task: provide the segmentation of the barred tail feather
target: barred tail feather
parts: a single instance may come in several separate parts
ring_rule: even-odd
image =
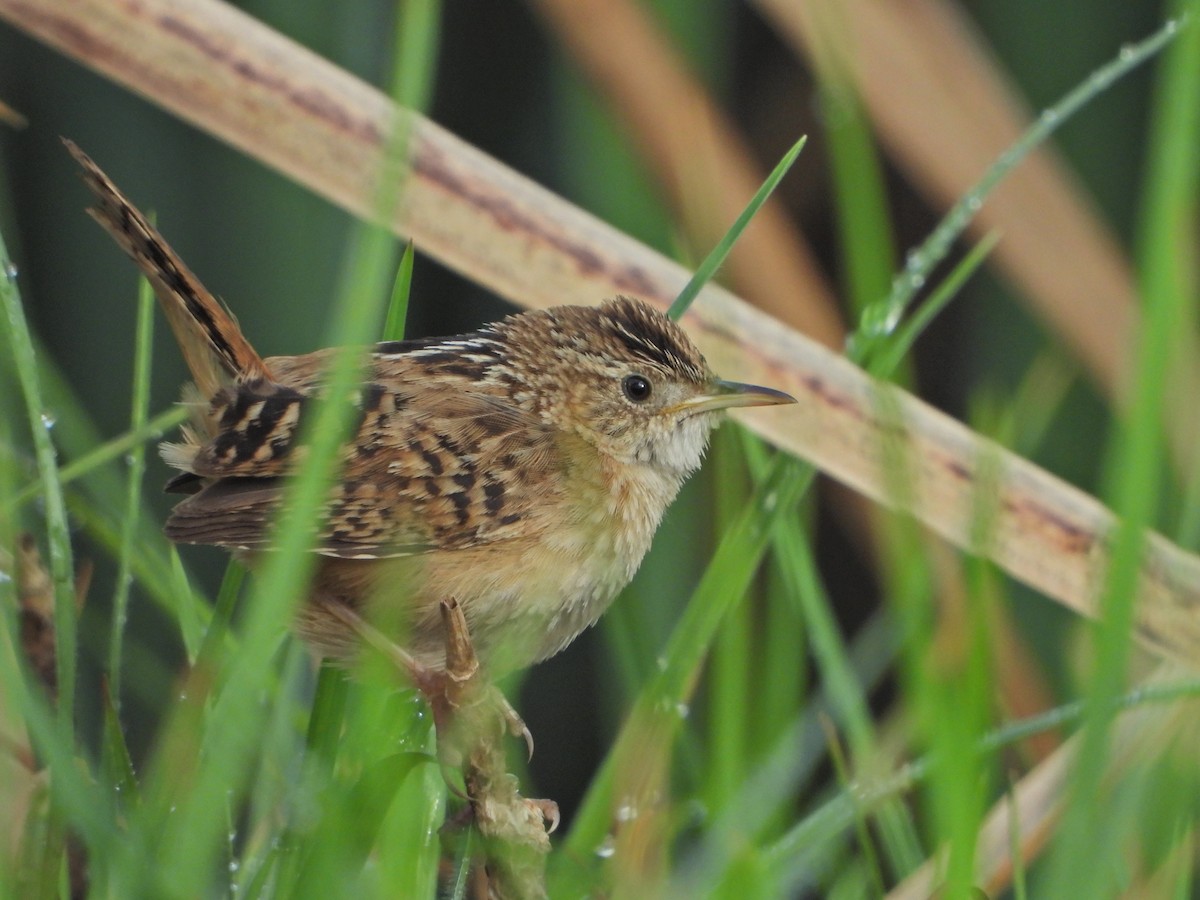
[[[268,367],[242,334],[234,318],[191,272],[138,209],[131,204],[97,165],[73,142],[64,138],[64,144],[83,169],[84,179],[98,203],[87,211],[108,232],[143,271],[152,284],[183,353],[196,385],[203,396],[211,398],[230,380],[271,379]]]

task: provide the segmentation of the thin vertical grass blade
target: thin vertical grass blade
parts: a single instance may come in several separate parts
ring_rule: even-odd
[[[795,162],[807,141],[806,135],[796,142],[775,167],[743,211],[738,217],[723,238],[703,260],[667,312],[670,317],[677,320],[684,314],[704,286],[715,274],[740,236],[757,212],[771,195]]]
[[[3,307],[4,333],[19,385],[23,395],[42,493],[48,540],[50,572],[54,585],[55,606],[54,623],[57,653],[58,726],[66,746],[73,744],[77,661],[77,617],[72,550],[65,503],[57,472],[56,451],[49,431],[55,425],[53,414],[44,404],[33,343],[17,288],[17,274],[0,235],[0,303]]]
[[[112,607],[108,664],[111,701],[114,712],[119,717],[121,703],[123,646],[132,578],[132,559],[136,551],[139,516],[142,506],[142,483],[145,470],[145,444],[141,442],[130,448],[128,455],[128,484],[118,566],[117,582]],[[155,307],[155,300],[150,283],[143,278],[139,280],[137,323],[135,337],[134,374],[131,404],[130,431],[136,433],[144,428],[148,416],[151,356]]]

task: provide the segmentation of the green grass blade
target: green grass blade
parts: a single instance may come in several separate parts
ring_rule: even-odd
[[[1144,307],[1142,332],[1139,336],[1131,404],[1107,463],[1107,481],[1114,508],[1121,517],[1113,542],[1095,637],[1095,661],[1087,694],[1088,713],[1071,785],[1071,801],[1053,858],[1050,889],[1081,891],[1086,895],[1102,890],[1105,868],[1084,864],[1092,853],[1107,857],[1113,832],[1093,814],[1108,758],[1112,703],[1124,686],[1130,653],[1130,637],[1146,529],[1152,524],[1163,478],[1161,418],[1169,374],[1186,318],[1186,306],[1191,300],[1178,273],[1176,236],[1194,216],[1197,203],[1197,167],[1200,161],[1200,30],[1194,21],[1182,30],[1173,19],[1157,36],[1157,47],[1181,30],[1178,42],[1165,54],[1153,115],[1151,149],[1145,194],[1147,198],[1139,234],[1139,278]],[[1200,16],[1200,2],[1186,4],[1192,16]]]
[[[397,270],[381,340],[386,341],[403,341],[410,296],[415,254],[412,241],[407,241]]]
[[[873,375],[879,378],[888,378],[897,370],[920,336],[944,309],[986,260],[999,240],[999,235],[993,231],[972,248],[938,286],[923,304],[895,330],[891,340],[877,346],[877,351],[872,358],[859,361],[865,364]]]
[[[833,617],[831,601],[824,589],[810,544],[794,520],[785,520],[776,530],[774,538],[775,553],[789,597],[799,606],[811,644],[811,651],[837,723],[845,730],[855,770],[869,769],[879,754],[868,699],[863,692],[861,679],[855,674],[837,623]],[[892,867],[898,871],[909,870],[920,858],[920,843],[911,817],[899,804],[883,804],[878,817],[881,836]],[[750,458],[759,457],[754,468],[762,472],[765,461],[753,448],[758,442],[746,434],[745,440]]]
[[[771,195],[798,157],[808,138],[802,136],[784,156],[772,171],[746,207],[720,241],[698,266],[692,277],[668,310],[668,316],[677,321],[684,314],[704,286],[712,278],[723,263],[735,243],[758,211]]]
[[[114,713],[119,717],[121,702],[123,642],[128,610],[138,518],[142,505],[141,489],[145,468],[145,444],[138,444],[130,449],[128,457],[128,487],[118,563],[117,583],[113,600],[108,662],[110,695]],[[130,432],[135,433],[145,426],[148,413],[151,357],[155,303],[153,291],[148,281],[142,277],[139,281],[138,312],[135,338],[134,373],[131,407]]]
[[[102,693],[103,710],[102,745],[102,769],[104,773],[104,783],[120,795],[122,804],[126,807],[135,806],[139,799],[139,788],[132,760],[121,724],[118,710],[109,691],[105,689]]]
[[[843,284],[852,308],[859,317],[870,303],[887,294],[895,262],[894,231],[888,209],[888,198],[882,169],[870,127],[848,74],[821,66],[820,93],[825,133],[828,139],[830,167],[836,196],[836,210]]]
[[[391,94],[397,104],[410,110],[423,111],[428,108],[436,73],[440,30],[441,0],[402,0],[397,4],[398,16],[395,38],[395,57],[394,74]]]
[[[895,277],[889,295],[864,311],[861,330],[854,340],[869,354],[871,345],[892,332],[901,320],[913,297],[925,284],[932,269],[946,257],[954,241],[965,231],[987,198],[1013,168],[1076,113],[1109,87],[1162,50],[1178,31],[1178,22],[1170,22],[1144,41],[1124,47],[1116,58],[1096,71],[1054,105],[1043,112],[1032,126],[992,165],[978,182],[959,199],[921,246],[908,254],[903,272]]]
[[[801,710],[781,733],[765,759],[755,767],[739,790],[735,801],[706,830],[700,843],[685,858],[672,885],[671,897],[691,897],[702,895],[705,886],[722,881],[736,851],[748,841],[760,836],[775,810],[789,807],[795,797],[811,779],[825,755],[826,739],[821,720],[838,712],[830,683],[821,683],[819,698]],[[861,679],[853,692],[864,695],[879,684],[895,657],[897,646],[894,624],[888,615],[877,615],[854,638],[847,667]]]
[[[203,764],[192,787],[170,824],[163,844],[167,854],[163,870],[177,874],[180,884],[202,884],[222,834],[227,791],[244,789],[260,725],[255,709],[270,676],[272,655],[262,650],[275,645],[290,620],[294,606],[303,597],[316,560],[307,551],[323,513],[326,495],[342,441],[354,415],[353,395],[360,376],[357,350],[379,333],[378,312],[390,263],[392,238],[377,225],[361,234],[351,267],[356,274],[356,288],[346,293],[350,300],[339,312],[334,345],[350,349],[337,354],[329,370],[327,398],[312,409],[302,440],[308,451],[304,464],[286,489],[282,515],[274,531],[274,552],[266,557],[253,589],[242,634],[243,644],[256,652],[239,654],[230,664],[227,683],[218,700],[204,737]]]
[[[156,440],[187,419],[188,411],[183,406],[173,406],[149,419],[140,426],[90,449],[87,453],[64,465],[59,471],[59,483],[65,486],[93,473],[103,466],[123,458],[147,442]],[[33,485],[14,494],[8,505],[13,508],[39,495],[38,485]]]
[[[57,657],[58,723],[64,743],[73,745],[78,637],[72,550],[65,502],[57,473],[56,452],[50,435],[53,419],[43,402],[36,355],[16,284],[16,270],[10,261],[3,240],[0,235],[0,303],[3,307],[4,334],[23,396],[42,490],[48,539],[49,569],[54,586],[55,605],[54,620]]]

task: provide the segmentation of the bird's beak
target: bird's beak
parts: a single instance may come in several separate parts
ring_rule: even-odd
[[[692,412],[706,412],[735,407],[778,405],[798,402],[791,395],[771,388],[726,381],[715,381],[709,392],[689,399],[679,405],[677,409]]]

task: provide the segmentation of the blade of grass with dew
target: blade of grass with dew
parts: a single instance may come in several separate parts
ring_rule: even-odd
[[[677,320],[684,314],[704,286],[715,274],[740,236],[757,212],[770,196],[796,160],[807,142],[806,136],[799,139],[774,168],[749,203],[717,245],[705,258],[668,310],[668,317]]]
[[[992,231],[973,247],[938,286],[918,309],[897,327],[891,340],[874,346],[871,358],[860,360],[876,378],[888,378],[896,371],[911,351],[917,340],[987,259],[999,240],[999,235]]]
[[[890,563],[886,568],[889,594],[908,605],[901,605],[901,621],[905,626],[907,652],[906,683],[925,737],[933,751],[947,761],[931,784],[930,805],[938,831],[934,835],[950,843],[950,864],[946,874],[952,894],[970,889],[976,839],[985,809],[981,785],[987,768],[971,751],[975,738],[985,728],[990,712],[990,666],[984,614],[975,603],[968,603],[963,623],[971,649],[950,659],[933,645],[935,634],[926,623],[930,614],[923,600],[931,585],[932,570],[924,562],[923,540],[908,517],[890,515],[883,533]],[[873,352],[875,364],[871,367],[875,375],[888,375],[901,362],[923,328],[944,308],[986,256],[991,244],[986,240],[966,256],[903,328],[862,349]],[[921,862],[912,858],[911,829],[900,829],[902,807],[886,802],[880,809],[892,826],[882,832],[892,838],[887,845],[894,871],[901,877]],[[899,444],[892,443],[888,454],[890,481],[901,491],[908,484],[906,459]],[[886,414],[890,415],[885,397],[880,397]]]
[[[134,554],[138,520],[142,505],[142,484],[145,471],[145,443],[137,443],[128,451],[128,484],[115,593],[113,598],[108,667],[108,682],[113,713],[118,720],[120,715],[123,662],[123,645],[132,580],[131,561]],[[153,289],[145,278],[139,278],[138,305],[135,335],[134,372],[131,404],[130,431],[135,433],[145,426],[149,403],[150,368],[155,308]]]
[[[825,124],[835,195],[842,277],[852,308],[861,314],[873,300],[886,295],[894,266],[895,252],[881,167],[871,131],[851,81],[834,55],[820,69],[820,99],[827,113]],[[777,531],[773,554],[791,604],[801,600],[798,612],[806,626],[823,683],[830,678],[836,708],[842,715],[842,723],[851,722],[850,747],[854,768],[872,764],[878,753],[866,697],[856,696],[857,682],[849,671],[846,650],[819,582],[807,539],[795,522],[785,522]],[[879,832],[893,869],[909,867],[920,846],[910,812],[899,804],[886,804],[878,818]]]
[[[1075,114],[1101,93],[1159,52],[1175,35],[1179,24],[1168,23],[1148,38],[1138,43],[1124,47],[1116,58],[1096,71],[1054,105],[1046,109],[1016,142],[1002,154],[975,185],[960,198],[923,243],[908,254],[903,272],[895,277],[889,295],[864,311],[860,330],[854,338],[866,357],[873,353],[871,345],[881,337],[891,332],[902,319],[913,297],[925,284],[932,269],[946,257],[954,241],[965,231],[986,199],[1012,169]]]
[[[62,487],[58,480],[56,452],[48,430],[55,424],[43,403],[36,355],[16,283],[16,272],[0,234],[0,332],[10,349],[10,356],[24,404],[41,486],[54,600],[53,628],[55,637],[56,705],[52,727],[39,727],[40,699],[31,695],[27,673],[18,676],[25,690],[22,698],[26,723],[38,753],[48,762],[53,783],[72,780],[59,770],[78,766],[75,756],[75,707],[78,639],[76,598],[71,542]],[[43,881],[41,896],[52,896],[56,873],[63,870],[68,822],[82,817],[84,810],[63,805],[61,790],[53,793],[55,803],[44,820],[43,855],[38,881]],[[14,649],[21,646],[14,627],[12,631]],[[84,794],[78,800],[92,799],[94,795]],[[86,836],[96,840],[97,834],[94,830]],[[50,877],[48,885],[41,876]]]
[[[189,412],[184,407],[176,405],[155,415],[139,426],[93,448],[88,452],[61,467],[59,481],[64,487],[77,480],[93,474],[99,468],[126,456],[138,447],[162,437],[169,430],[186,421]],[[38,489],[35,485],[15,494],[9,505],[13,508],[39,495]]]
[[[824,68],[820,82],[822,100],[830,113],[826,130],[830,145],[830,161],[834,181],[843,278],[854,310],[862,316],[875,299],[886,296],[896,258],[881,169],[871,132],[850,79],[834,57]],[[857,681],[849,671],[845,648],[825,595],[805,536],[789,523],[777,530],[775,558],[790,582],[789,595],[799,599],[821,678],[831,679],[843,723],[847,725],[852,772],[879,765],[879,750],[866,698],[857,693]],[[882,852],[894,873],[905,873],[919,865],[923,853],[912,813],[900,802],[883,803],[874,815]],[[866,816],[860,813],[858,830],[864,868],[882,892],[882,872],[866,827]],[[903,359],[908,348],[901,348],[896,361]]]
[[[10,261],[2,236],[0,237],[0,303],[3,307],[4,334],[24,401],[41,484],[49,555],[49,569],[54,587],[54,626],[56,646],[58,709],[58,727],[65,746],[73,746],[78,638],[72,550],[66,508],[57,474],[56,452],[50,434],[53,420],[43,402],[35,352],[16,283],[16,270]]]
[[[119,552],[121,524],[117,511],[123,509],[126,489],[117,467],[112,464],[138,442],[160,437],[165,429],[187,417],[183,407],[174,407],[149,422],[141,435],[120,437],[103,446],[99,433],[44,347],[35,338],[34,344],[43,399],[56,416],[55,437],[63,455],[74,458],[63,470],[75,469],[76,485],[65,496],[70,516],[116,556]],[[172,616],[178,603],[167,549],[168,543],[151,516],[141,514],[138,538],[139,553],[134,558],[133,572],[153,600]],[[82,469],[85,460],[94,450],[97,454],[95,467],[88,463],[86,474]],[[0,366],[11,367],[10,357],[0,353]],[[202,606],[196,610],[202,621],[207,618],[207,610]],[[102,451],[108,464],[99,466],[99,455]]]
[[[924,283],[928,271],[944,256],[955,236],[963,230],[986,195],[1012,165],[1050,132],[1057,123],[1139,58],[1140,49],[1134,48],[1123,52],[1119,60],[1099,72],[1046,115],[986,173],[980,184],[956,205],[922,247],[908,258],[905,272],[896,278],[891,296],[864,313],[862,325],[852,345],[859,357],[875,357],[881,343],[896,327],[913,295]],[[903,587],[895,596],[907,596],[918,605],[902,604],[909,646],[915,638],[921,645],[931,639],[929,631],[915,625],[926,618],[919,610],[918,596],[924,593],[923,579],[914,578],[914,568],[920,552],[918,544],[907,536],[903,520],[892,517],[893,528],[889,528],[893,584]],[[934,721],[946,721],[939,708],[956,702],[949,692],[939,691],[937,679],[928,678],[922,652],[913,646],[908,655],[909,693],[924,712],[928,735],[945,745],[946,752],[953,756],[962,741],[948,737],[945,729],[930,730]],[[957,830],[954,874],[965,886],[969,884],[975,826]],[[962,804],[950,803],[957,789],[949,782],[933,794],[961,811]],[[903,458],[896,456],[900,466],[890,466],[896,487],[905,484]],[[900,453],[899,445],[894,445],[893,454]],[[1154,38],[1146,46],[1157,46]],[[982,815],[982,806],[975,811]]]
[[[1106,465],[1108,492],[1120,517],[1101,599],[1101,615],[1094,634],[1095,661],[1087,691],[1088,714],[1073,772],[1069,806],[1051,861],[1049,889],[1080,891],[1089,896],[1103,890],[1104,868],[1085,864],[1093,854],[1107,857],[1116,831],[1093,814],[1109,753],[1109,729],[1112,718],[1111,701],[1122,689],[1129,661],[1134,600],[1141,571],[1141,557],[1146,530],[1152,523],[1162,481],[1163,436],[1159,427],[1167,384],[1188,297],[1182,290],[1176,271],[1177,234],[1196,208],[1200,91],[1200,22],[1193,20],[1184,28],[1174,19],[1159,32],[1165,38],[1181,32],[1178,42],[1165,53],[1154,105],[1144,207],[1138,238],[1139,283],[1144,305],[1142,334],[1138,337],[1131,404]],[[1200,5],[1193,1],[1186,6],[1194,16],[1200,16]]]

